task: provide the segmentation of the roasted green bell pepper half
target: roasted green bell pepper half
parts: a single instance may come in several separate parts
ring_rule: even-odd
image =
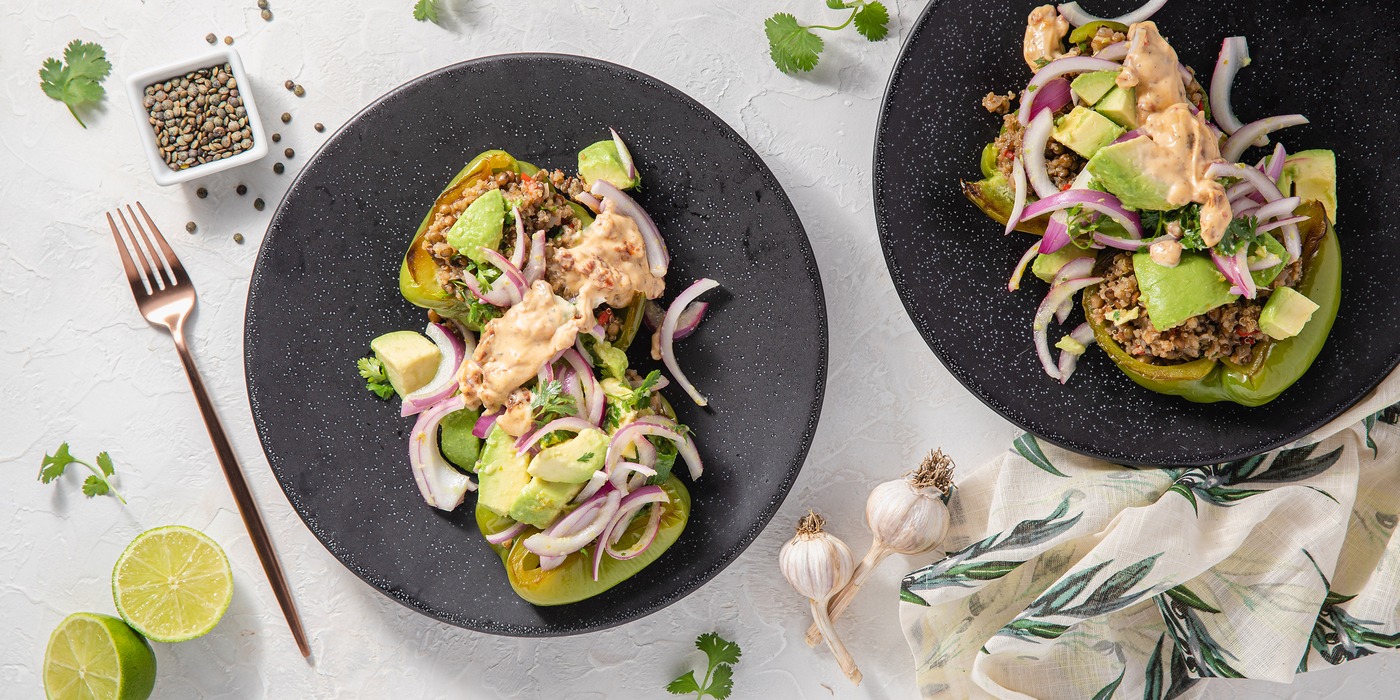
[[[997,169],[997,155],[995,143],[989,143],[983,150],[980,161],[984,179],[977,182],[960,181],[962,192],[969,200],[990,217],[1004,225],[1008,219],[1014,204],[1015,195],[1014,186]],[[1019,223],[1014,230],[1043,236],[1049,216],[1042,216],[1032,220]],[[1028,185],[1027,204],[1037,200]]]
[[[1109,335],[1105,326],[1094,321],[1086,302],[1097,287],[1087,288],[1084,295],[1085,309],[1098,344],[1107,352],[1119,369],[1141,386],[1160,393],[1179,395],[1193,402],[1206,403],[1229,401],[1252,407],[1270,402],[1302,376],[1322,349],[1335,319],[1340,300],[1341,254],[1334,230],[1321,205],[1310,200],[1295,212],[1311,218],[1299,226],[1303,247],[1304,270],[1296,290],[1320,306],[1298,335],[1279,341],[1265,340],[1255,344],[1252,362],[1247,366],[1204,358],[1176,365],[1152,365],[1130,355]]]
[[[505,564],[510,585],[520,597],[535,605],[544,606],[561,605],[580,601],[602,593],[634,575],[661,556],[678,539],[688,520],[691,504],[689,492],[675,476],[670,476],[661,487],[671,500],[665,504],[658,533],[652,544],[641,554],[631,559],[620,560],[604,555],[600,564],[598,581],[594,581],[591,573],[595,544],[569,555],[561,565],[549,571],[539,569],[539,557],[523,546],[523,541],[540,530],[528,527],[514,539],[510,548],[492,546]],[[649,513],[643,510],[642,517],[634,517],[614,549],[625,550],[638,542],[647,525]],[[513,523],[478,505],[476,512],[478,525],[484,535],[502,531]]]

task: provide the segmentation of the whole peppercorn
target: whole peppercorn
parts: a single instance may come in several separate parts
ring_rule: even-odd
[[[208,196],[208,190],[204,187],[200,187],[196,190],[196,194],[198,198],[203,199]]]
[[[243,184],[239,184],[236,188],[237,195],[245,195],[247,191],[247,187]]]
[[[289,147],[284,150],[285,157],[289,159],[293,158],[295,154],[292,148]]]
[[[186,231],[190,233],[194,233],[197,227],[194,221],[189,221],[185,226]]]
[[[275,163],[273,167],[273,171],[277,174],[281,174],[285,171],[285,167],[281,162]]]

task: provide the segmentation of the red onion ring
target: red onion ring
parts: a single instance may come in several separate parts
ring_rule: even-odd
[[[442,455],[438,447],[437,430],[444,416],[464,408],[465,399],[459,395],[440,403],[420,415],[410,435],[409,442],[409,459],[414,478],[426,503],[431,506],[446,511],[452,511],[463,502],[465,492],[475,490],[476,486],[471,479],[449,464]]]
[[[502,271],[502,279],[506,279],[509,286],[513,286],[517,295],[512,303],[518,303],[522,300],[525,293],[529,290],[529,286],[526,282],[523,275],[516,265],[495,250],[487,248],[481,248],[482,257]]]
[[[1028,221],[1050,212],[1079,206],[1109,216],[1125,228],[1128,233],[1134,240],[1141,239],[1142,235],[1140,219],[1138,215],[1123,208],[1120,200],[1112,194],[1090,189],[1073,189],[1052,194],[1026,207],[1020,221]]]
[[[1046,373],[1053,378],[1063,381],[1063,377],[1049,353],[1048,334],[1048,322],[1059,307],[1075,293],[1084,288],[1102,282],[1102,276],[1069,280],[1053,286],[1038,308],[1033,321],[1033,334],[1038,356]]]
[[[605,399],[600,385],[593,373],[591,366],[575,348],[567,348],[561,353],[561,358],[569,363],[577,374],[584,393],[585,404],[582,408],[586,419],[595,426],[600,424],[604,415]]]
[[[595,214],[599,212],[602,207],[602,203],[599,199],[588,192],[581,192],[573,196],[574,199],[588,208]]]
[[[597,429],[597,425],[575,416],[570,416],[557,419],[550,422],[532,433],[528,433],[518,438],[515,444],[515,452],[522,453],[531,448],[545,436],[552,432],[561,430],[579,433],[588,429]]]
[[[561,536],[551,536],[545,533],[538,533],[523,540],[522,545],[531,552],[543,556],[566,556],[582,549],[603,531],[616,513],[621,499],[621,492],[611,491],[605,495],[606,500],[593,519],[585,526],[576,532]]]
[[[719,282],[706,278],[702,278],[680,293],[672,303],[667,312],[660,331],[660,342],[663,362],[678,384],[687,392],[697,405],[706,406],[708,402],[689,381],[679,367],[674,354],[673,342],[680,315],[689,303],[705,292],[719,286]]]
[[[1023,133],[1021,152],[1022,161],[1030,184],[1040,199],[1048,198],[1059,192],[1048,175],[1044,153],[1053,125],[1052,117],[1050,111],[1041,111],[1031,122]]]
[[[1080,353],[1073,353],[1062,349],[1058,362],[1058,368],[1061,375],[1061,381],[1062,385],[1066,383],[1075,370]],[[1096,341],[1092,328],[1086,321],[1070,333],[1069,337],[1087,347],[1093,345]]]
[[[664,509],[661,505],[670,502],[669,496],[659,486],[649,486],[640,489],[623,500],[628,504],[620,507],[620,514],[614,517],[614,522],[606,536],[599,539],[609,556],[618,560],[625,560],[633,558],[644,552],[653,542],[659,530],[660,520]],[[647,527],[636,545],[621,552],[616,551],[612,547],[621,537],[637,511],[649,504],[653,504]],[[650,489],[657,489],[653,493]]]
[[[612,202],[619,214],[628,216],[634,220],[643,239],[649,267],[652,275],[659,278],[665,276],[669,265],[670,259],[665,243],[658,228],[648,213],[631,198],[610,182],[602,179],[596,179],[591,186],[591,194],[604,197],[605,202]]]
[[[1059,284],[1067,280],[1087,277],[1091,276],[1093,267],[1095,263],[1095,258],[1081,257],[1065,263],[1056,273],[1052,279],[1052,285]],[[1067,299],[1056,311],[1055,315],[1057,323],[1063,324],[1072,311],[1073,305],[1071,299]]]
[[[1241,128],[1242,124],[1234,114],[1231,101],[1231,93],[1233,82],[1238,71],[1251,63],[1246,38],[1242,36],[1236,36],[1223,39],[1211,82],[1209,96],[1212,113],[1215,121],[1226,134],[1233,134]],[[1265,145],[1267,140],[1256,145]]]
[[[462,280],[474,296],[484,302],[499,307],[508,307],[517,302],[515,290],[508,280],[502,279],[502,284],[487,292],[482,291],[480,284],[475,275],[468,273],[463,276]]]
[[[1070,2],[1059,5],[1057,9],[1073,26],[1077,27],[1096,21],[1112,21],[1128,25],[1147,20],[1165,5],[1168,0],[1151,0],[1138,9],[1112,20],[1108,20],[1094,16],[1084,11],[1077,2]]]
[[[484,535],[489,544],[499,546],[504,546],[521,533],[528,526],[524,523],[520,522],[516,522],[507,529],[497,533]]]
[[[1129,42],[1125,41],[1119,41],[1104,47],[1104,48],[1093,54],[1093,57],[1111,61],[1120,62],[1125,59],[1129,51]]]
[[[1122,67],[1115,62],[1099,58],[1083,56],[1075,56],[1056,59],[1041,67],[1029,83],[1022,98],[1021,108],[1018,114],[1018,119],[1023,126],[1029,125],[1034,117],[1038,116],[1041,110],[1036,106],[1042,97],[1041,92],[1048,83],[1067,74],[1100,71],[1119,71]],[[1058,90],[1048,93],[1047,99],[1055,98],[1060,94]],[[1060,106],[1069,103],[1063,101]]]
[[[1013,158],[1012,172],[1014,187],[1014,200],[1013,207],[1008,217],[1004,235],[1009,235],[1020,221],[1022,213],[1026,205],[1028,185],[1025,170],[1019,155]]]
[[[610,130],[614,143],[629,178],[635,180],[637,171],[636,170],[633,159],[628,148],[616,131],[610,127]]]
[[[520,216],[518,206],[512,206],[512,213],[516,226],[516,237],[514,250],[510,262],[519,269],[525,262],[525,251],[528,249],[529,239],[526,235],[523,221]]]
[[[1275,151],[1267,159],[1267,166],[1259,168],[1272,180],[1277,184],[1281,176],[1285,163],[1288,154],[1284,146],[1281,142],[1276,145]]]
[[[497,420],[501,415],[500,411],[495,413],[484,414],[479,417],[473,428],[472,434],[476,437],[483,439],[488,437]]]
[[[1262,222],[1266,220],[1281,217],[1292,213],[1301,203],[1301,198],[1297,196],[1284,197],[1260,206],[1255,214]]]
[[[1294,225],[1309,220],[1310,217],[1304,216],[1295,216],[1277,220],[1263,225],[1256,228],[1256,232],[1261,233],[1267,232],[1277,228],[1289,225]]]
[[[1292,114],[1270,117],[1253,122],[1240,128],[1227,140],[1222,148],[1222,157],[1231,162],[1237,162],[1249,146],[1258,139],[1264,142],[1258,145],[1267,144],[1268,140],[1264,136],[1280,129],[1297,125],[1308,124],[1309,120],[1301,114]]]
[[[1039,246],[1039,253],[1048,254],[1056,252],[1070,242],[1067,221],[1067,215],[1062,211],[1056,211],[1050,218]]]
[[[698,480],[704,471],[698,451],[693,440],[688,434],[684,436],[672,429],[655,424],[635,422],[623,427],[614,434],[609,445],[605,468],[610,474],[630,443],[637,442],[640,451],[640,444],[645,441],[644,436],[653,435],[667,439],[674,443],[681,457],[686,461],[692,480]]]
[[[452,395],[457,389],[456,377],[461,365],[467,357],[465,343],[444,325],[434,323],[425,328],[425,333],[437,346],[441,356],[437,370],[432,380],[425,386],[405,396],[401,408],[401,416],[415,415]]]

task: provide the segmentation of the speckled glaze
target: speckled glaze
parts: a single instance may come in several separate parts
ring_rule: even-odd
[[[1361,2],[1171,2],[1152,20],[1207,86],[1223,36],[1246,35],[1253,63],[1238,74],[1232,99],[1237,116],[1245,123],[1275,114],[1303,113],[1312,123],[1277,133],[1290,152],[1323,147],[1337,152],[1339,209],[1336,231],[1344,254],[1343,298],[1327,344],[1305,376],[1273,402],[1254,409],[1230,403],[1200,404],[1142,389],[1117,370],[1103,352],[1091,349],[1066,387],[1043,373],[1034,350],[1030,324],[1047,285],[1028,274],[1019,292],[1007,293],[1005,284],[1013,265],[1033,240],[1025,233],[1002,236],[1002,228],[960,195],[959,179],[979,180],[978,154],[998,132],[1001,117],[987,113],[978,102],[990,91],[1020,90],[1030,76],[1019,51],[1026,17],[1036,3],[992,3],[932,2],[911,32],[889,82],[876,139],[873,186],[879,232],[889,270],[905,306],[924,339],[952,374],[983,402],[1023,429],[1069,449],[1125,464],[1212,464],[1276,448],[1312,431],[1357,402],[1400,362],[1397,304],[1400,243],[1393,231],[1400,193],[1394,186],[1400,137],[1391,125],[1400,108],[1400,5]],[[1109,18],[1142,4],[1134,2],[1095,2],[1088,10]],[[1254,147],[1244,155],[1251,163],[1266,154]],[[1083,321],[1078,304],[1065,329]]]
[[[556,54],[514,54],[467,61],[418,78],[374,102],[331,138],[292,185],[271,223],[251,279],[245,328],[245,357],[252,411],[265,452],[288,499],[315,535],[347,568],[391,598],[426,615],[469,629],[512,636],[556,636],[602,629],[647,615],[683,597],[722,570],[752,542],[782,503],[804,460],[819,415],[825,383],[827,344],[825,304],[813,253],[798,216],[768,168],[739,136],[706,108],[668,85],[633,70],[591,59]],[[426,325],[425,313],[402,299],[396,282],[404,249],[442,187],[474,154],[496,147],[542,167],[574,170],[578,149],[608,136],[609,125],[620,129],[637,161],[645,185],[636,198],[658,222],[672,254],[666,302],[701,276],[720,281],[704,325],[677,348],[678,360],[714,408],[702,411],[677,388],[665,390],[683,422],[695,429],[706,472],[697,483],[686,480],[695,501],[684,535],[663,557],[632,579],[593,599],[555,608],[534,607],[513,594],[501,562],[478,533],[472,513],[475,496],[449,515],[425,505],[409,471],[406,437],[415,419],[399,417],[398,400],[381,402],[365,391],[353,365],[379,333]],[[629,355],[642,373],[654,367],[643,336]]]

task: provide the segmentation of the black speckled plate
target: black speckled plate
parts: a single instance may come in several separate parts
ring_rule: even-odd
[[[253,416],[267,457],[290,502],[320,541],[351,571],[388,596],[426,615],[469,629],[511,636],[556,636],[603,629],[645,616],[680,599],[720,572],[756,538],[782,502],[804,461],[821,408],[827,362],[827,327],[822,288],[812,249],[791,203],[765,164],[731,128],[699,103],[656,79],[606,62],[564,55],[524,54],[488,57],[451,66],[402,85],[365,109],[329,140],[298,177],[272,219],[251,280],[245,328],[245,363]],[[608,135],[608,126],[619,128],[637,159],[645,185],[637,199],[657,221],[672,253],[665,303],[700,276],[719,280],[707,318],[695,334],[676,345],[679,362],[710,400],[713,411],[700,410],[677,387],[665,390],[683,422],[694,428],[707,471],[697,483],[686,480],[694,499],[690,521],[679,542],[640,574],[595,598],[562,607],[534,607],[512,593],[502,563],[479,534],[473,517],[474,495],[450,515],[426,506],[409,471],[407,440],[414,418],[399,418],[399,401],[381,402],[366,391],[353,366],[373,338],[390,330],[423,328],[426,314],[401,298],[396,281],[403,252],[442,187],[478,152],[498,147],[541,167],[575,169],[577,150]],[[646,337],[629,353],[643,372],[657,364],[646,358]]]
[[[933,351],[956,378],[987,405],[1023,429],[1069,449],[1125,464],[1194,465],[1220,462],[1276,448],[1316,429],[1360,400],[1400,362],[1400,321],[1395,300],[1400,294],[1400,240],[1393,231],[1400,204],[1395,178],[1400,165],[1400,130],[1391,127],[1400,108],[1400,5],[1351,0],[1324,2],[1175,1],[1152,17],[1163,34],[1207,84],[1224,36],[1246,35],[1253,62],[1235,78],[1235,113],[1245,122],[1276,114],[1303,113],[1312,124],[1277,132],[1290,151],[1326,147],[1338,153],[1339,237],[1345,255],[1342,305],[1328,342],[1308,373],[1275,401],[1254,409],[1230,403],[1200,404],[1144,390],[1119,372],[1100,350],[1090,350],[1066,387],[1043,374],[1033,347],[1030,323],[1047,286],[1030,275],[1016,294],[1004,289],[1013,265],[1032,241],[1027,234],[1002,235],[1002,228],[960,195],[958,181],[979,179],[979,152],[998,132],[1001,119],[979,106],[986,93],[1020,90],[1031,77],[1020,51],[1026,19],[1035,2],[987,3],[934,0],[913,28],[889,81],[877,134],[873,182],[877,223],[889,270],[910,316]],[[1142,4],[1140,0],[1080,0],[1087,10],[1111,18]],[[1266,154],[1256,147],[1245,154],[1251,162]],[[1070,324],[1083,321],[1078,309]]]

